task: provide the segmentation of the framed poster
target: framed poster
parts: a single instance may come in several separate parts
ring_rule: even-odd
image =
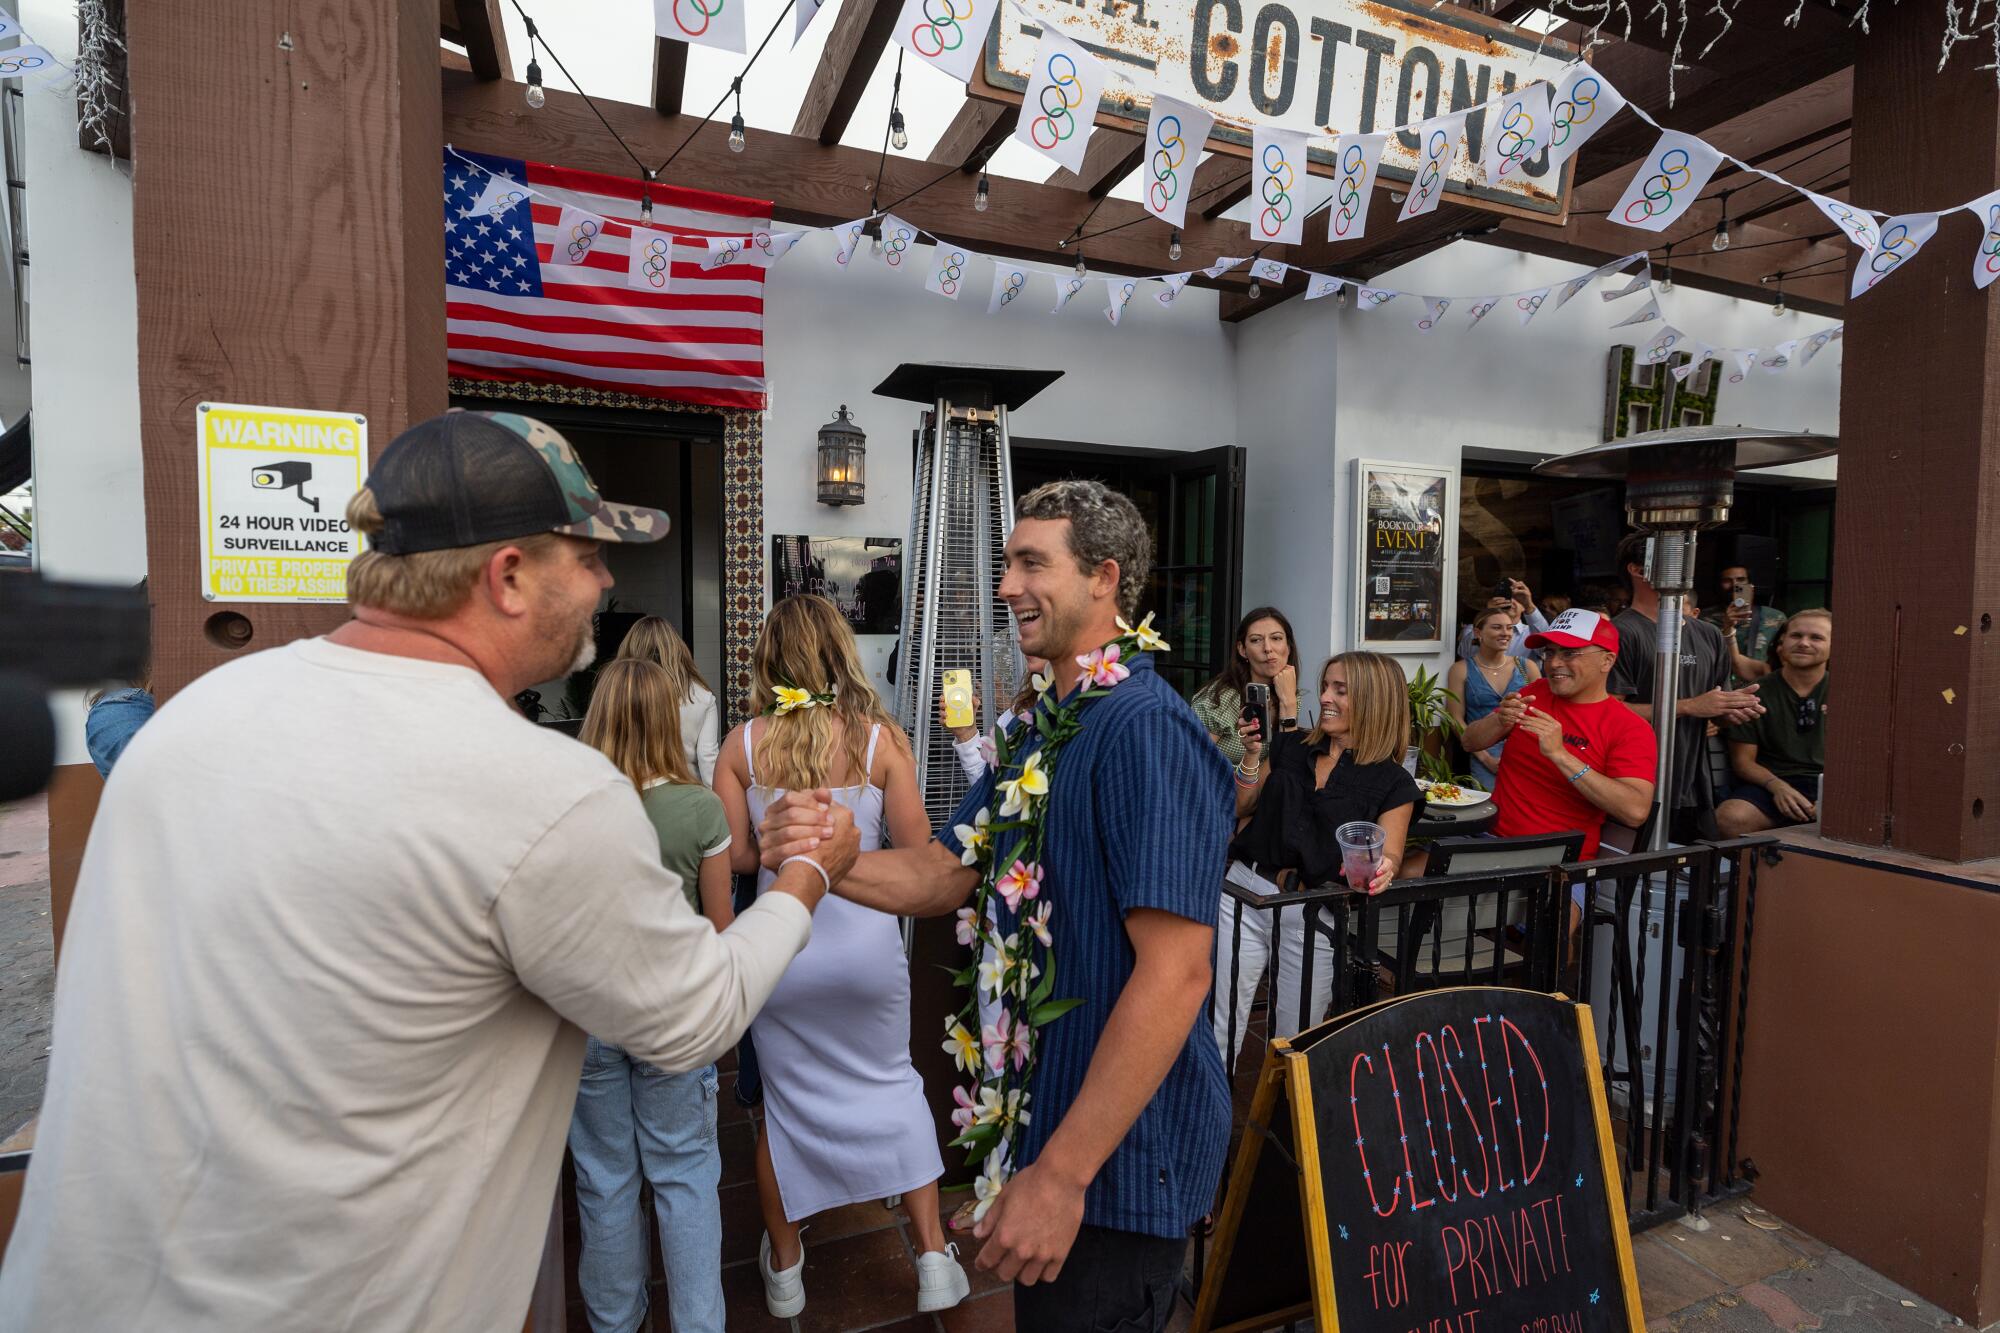
[[[1451,640],[1455,611],[1455,588],[1446,575],[1456,564],[1458,487],[1458,469],[1365,459],[1356,461],[1356,532],[1355,567],[1358,572],[1354,641],[1359,648],[1390,653],[1430,653],[1442,650]]]
[[[901,617],[901,538],[819,537],[796,535],[772,535],[772,602],[790,595],[809,593],[825,596],[837,605],[856,634],[899,634]]]

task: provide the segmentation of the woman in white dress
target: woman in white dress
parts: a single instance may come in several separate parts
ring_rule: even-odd
[[[791,965],[752,1027],[764,1089],[764,1114],[757,1146],[757,1184],[766,1232],[759,1250],[768,1310],[778,1318],[794,1317],[804,1307],[802,1222],[817,1213],[854,1202],[903,1196],[916,1241],[919,1312],[956,1306],[970,1288],[940,1221],[938,1184],[943,1164],[920,1078],[910,1060],[910,982],[898,919],[831,895],[815,914],[811,941]],[[907,739],[887,716],[862,670],[852,633],[834,605],[820,596],[793,596],[778,602],[766,618],[753,653],[752,720],[732,732],[717,766],[715,788],[731,820],[733,864],[740,873],[759,868],[756,831],[768,806],[787,790],[825,788],[853,812],[864,850],[880,848],[885,831],[896,846],[920,847],[932,836]],[[773,877],[760,871],[760,894]]]
[[[688,646],[669,621],[657,616],[645,616],[631,627],[618,649],[617,658],[635,658],[656,663],[666,669],[679,705],[680,735],[689,767],[698,773],[703,784],[713,789],[720,743],[719,710],[716,697],[701,675]]]

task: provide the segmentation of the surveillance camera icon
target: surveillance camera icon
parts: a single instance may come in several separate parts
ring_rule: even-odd
[[[251,474],[253,489],[275,491],[298,488],[298,499],[310,506],[316,514],[320,509],[319,501],[304,494],[302,485],[312,479],[312,463],[302,460],[287,460],[276,464],[254,468]]]

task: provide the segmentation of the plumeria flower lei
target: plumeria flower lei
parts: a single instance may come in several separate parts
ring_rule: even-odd
[[[955,1145],[967,1148],[969,1164],[985,1164],[975,1183],[976,1218],[984,1218],[1011,1173],[1015,1134],[1027,1123],[1039,1032],[1081,1002],[1055,998],[1053,904],[1043,894],[1045,817],[1061,749],[1080,729],[1083,708],[1131,676],[1130,657],[1169,649],[1148,615],[1136,627],[1118,620],[1119,638],[1075,659],[1083,671],[1078,688],[1063,700],[1053,697],[1051,677],[1038,674],[1031,679],[1037,698],[1027,715],[991,737],[995,802],[953,830],[963,849],[962,863],[978,870],[981,879],[972,904],[956,913],[956,937],[976,955],[955,980],[969,992],[962,1009],[947,1020],[943,1047],[972,1082],[954,1090]],[[980,996],[1000,1002],[996,1022],[982,1025],[978,1017]],[[1000,904],[1018,919],[1019,929],[1003,933],[995,924]]]
[[[818,707],[830,707],[834,704],[836,695],[833,689],[817,692],[781,683],[774,686],[774,703],[766,712],[766,716],[783,716],[796,711]]]

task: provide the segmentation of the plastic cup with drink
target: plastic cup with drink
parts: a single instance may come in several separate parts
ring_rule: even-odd
[[[1386,844],[1386,831],[1379,825],[1369,821],[1355,821],[1341,825],[1336,831],[1336,839],[1342,852],[1342,873],[1351,888],[1365,893],[1377,875]]]

